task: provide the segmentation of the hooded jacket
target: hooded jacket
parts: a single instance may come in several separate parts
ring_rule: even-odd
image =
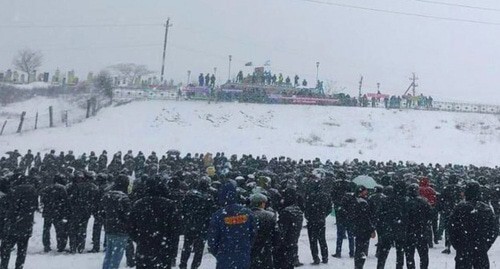
[[[236,183],[233,181],[229,181],[221,188],[218,194],[218,201],[223,207],[214,213],[211,218],[208,235],[208,244],[209,250],[217,259],[217,268],[248,268],[250,265],[250,256],[252,244],[255,236],[255,228],[254,217],[251,210],[237,203],[237,196]]]
[[[419,192],[420,196],[421,196],[427,200],[429,204],[433,207],[436,205],[437,201],[437,195],[435,190],[431,187],[430,186],[429,178],[423,177],[425,178],[422,178],[419,184]]]

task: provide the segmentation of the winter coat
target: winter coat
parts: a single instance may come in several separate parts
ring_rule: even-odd
[[[300,208],[296,205],[289,205],[279,212],[278,224],[280,235],[280,250],[284,251],[292,249],[296,245],[302,229],[303,219],[303,213]]]
[[[351,228],[353,233],[355,237],[366,238],[370,238],[371,234],[375,231],[375,226],[372,219],[370,210],[368,202],[364,198],[358,197],[354,208],[353,218],[351,224]]]
[[[252,247],[251,254],[251,269],[270,269],[274,268],[273,255],[275,251],[274,247],[276,246],[278,238],[277,219],[275,213],[259,208],[253,208],[252,211],[254,215],[257,224],[255,241]]]
[[[69,212],[68,195],[66,189],[66,187],[60,184],[51,184],[41,190],[40,196],[40,201],[43,206],[43,212],[42,214],[43,218],[47,218],[57,220],[67,219],[69,216]]]
[[[461,196],[461,190],[460,186],[453,184],[451,184],[444,187],[442,192],[441,194],[441,198],[442,204],[440,205],[440,209],[447,215],[451,214],[457,204],[461,202],[462,197]]]
[[[169,249],[173,247],[174,237],[176,234],[173,228],[179,225],[180,217],[177,213],[176,207],[173,201],[161,196],[147,194],[145,197],[140,199],[133,204],[130,215],[130,236],[137,244],[142,246],[145,248],[162,248],[164,247]]]
[[[97,198],[98,194],[98,187],[94,184],[90,182],[84,181],[86,182],[78,182],[72,183],[67,187],[67,191],[71,215],[75,216],[79,216],[83,218],[90,218],[91,214],[95,211],[95,207],[99,206]]]
[[[34,219],[34,213],[38,208],[38,196],[34,186],[27,184],[22,184],[12,188],[10,192],[7,196],[8,207],[5,213],[5,217],[4,236],[21,237],[30,237],[32,234]]]
[[[324,223],[326,218],[332,211],[332,204],[330,196],[320,190],[316,189],[309,192],[311,193],[306,194],[305,201],[305,207],[304,214],[307,221],[311,223]]]
[[[457,251],[476,252],[487,252],[495,241],[499,231],[498,222],[490,206],[480,201],[467,201],[458,204],[453,211],[449,219],[448,228],[450,232],[450,240],[452,245]]]
[[[408,216],[406,208],[406,199],[396,194],[392,195],[393,196],[388,196],[382,201],[378,213],[377,211],[376,229],[378,233],[379,237],[383,237],[386,241],[398,241],[403,242],[406,238],[406,232],[408,220]]]
[[[196,190],[191,190],[186,193],[183,204],[183,209],[184,235],[189,235],[195,237],[200,237],[205,239],[207,234],[210,221],[212,214],[215,212],[216,208],[215,202],[213,197],[211,194],[203,192]]]
[[[435,190],[431,187],[430,186],[429,180],[428,178],[424,178],[420,181],[419,188],[419,194],[428,201],[428,202],[432,207],[436,206],[437,200],[437,195]]]
[[[104,217],[104,224],[105,230],[107,234],[120,235],[127,235],[129,232],[129,225],[128,227],[130,211],[131,203],[128,195],[120,191],[114,190],[106,193],[102,198],[101,206],[103,211]]]
[[[407,202],[406,205],[408,216],[407,238],[408,242],[416,242],[424,236],[426,232],[428,226],[432,218],[432,209],[430,205],[425,198],[421,197],[410,197]]]
[[[237,203],[237,194],[235,182],[230,181],[220,188],[218,201],[226,206],[213,213],[210,223],[208,238],[208,243],[209,251],[217,258],[217,269],[236,268],[248,268],[250,265],[251,246],[255,237],[255,227],[256,225],[253,214],[249,209]]]
[[[335,212],[336,222],[339,224],[351,226],[355,225],[354,224],[353,217],[356,213],[357,199],[354,195],[353,193],[346,193],[339,203],[335,204]]]

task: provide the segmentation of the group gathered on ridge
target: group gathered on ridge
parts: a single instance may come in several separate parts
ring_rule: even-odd
[[[212,154],[187,154],[183,157],[174,149],[159,157],[153,152],[148,156],[139,151],[136,156],[130,149],[124,156],[118,151],[108,160],[107,152],[83,154],[77,158],[72,151],[57,153],[53,150],[45,154],[28,152],[23,156],[15,149],[0,159],[0,269],[7,269],[12,249],[17,246],[16,269],[23,269],[36,211],[41,212],[43,220],[43,244],[45,253],[52,251],[50,230],[54,225],[56,236],[55,250],[59,252],[84,253],[88,221],[93,218],[91,253],[105,250],[103,269],[118,268],[125,254],[127,266],[140,269],[187,268],[190,255],[194,253],[190,268],[201,268],[205,243],[209,252],[216,257],[218,269],[280,269],[300,267],[307,258],[299,256],[298,243],[305,220],[313,265],[329,262],[329,256],[342,260],[342,245],[345,238],[348,242],[348,257],[353,258],[353,268],[363,268],[368,255],[377,257],[377,269],[384,269],[391,247],[396,249],[396,268],[416,268],[415,251],[419,254],[420,268],[429,268],[429,249],[444,239],[444,255],[456,250],[455,268],[489,268],[488,251],[495,241],[499,231],[500,199],[500,168],[455,165],[423,164],[408,162],[345,161],[295,160],[283,156],[269,159],[265,156]],[[336,235],[335,252],[329,255],[326,234],[326,218],[335,216]],[[370,240],[376,240],[376,249],[369,252]],[[103,230],[105,240],[101,243],[101,234]]]

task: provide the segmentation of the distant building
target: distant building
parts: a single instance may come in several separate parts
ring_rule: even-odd
[[[19,74],[16,70],[15,72],[14,70],[12,78],[12,82],[17,83],[19,82]]]
[[[61,78],[60,75],[61,77],[60,71],[58,68],[55,72],[54,76],[52,78],[52,83],[56,83],[57,84],[61,82]]]
[[[5,77],[4,73],[0,73],[0,82],[4,82]]]
[[[75,76],[75,72],[76,71],[72,70],[68,72],[67,79],[67,84],[72,85],[76,84],[75,81],[76,77]]]
[[[44,72],[43,74],[43,78],[42,81],[47,83],[48,81],[49,83],[49,73],[48,72]]]
[[[24,84],[26,81],[25,74],[21,74],[20,79],[18,82],[21,82],[19,83]]]
[[[12,73],[11,69],[9,69],[6,71],[5,78],[5,82],[11,82],[12,80]]]
[[[89,72],[87,76],[87,81],[89,82],[93,81],[94,77],[93,72]]]

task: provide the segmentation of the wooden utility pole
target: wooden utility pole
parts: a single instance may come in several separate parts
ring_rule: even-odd
[[[418,77],[416,77],[415,73],[412,73],[412,77],[410,79],[412,82],[412,88],[413,96],[416,96],[416,87],[418,87],[418,84],[417,86],[416,82],[418,79]]]
[[[362,88],[363,80],[363,76],[361,76],[359,83],[359,99],[361,99],[362,95]]]
[[[161,83],[163,83],[164,79],[165,62],[166,56],[166,48],[168,36],[168,32],[169,28],[170,27],[174,25],[170,24],[170,18],[168,18],[165,25],[165,35],[164,39],[163,56],[161,74]]]

